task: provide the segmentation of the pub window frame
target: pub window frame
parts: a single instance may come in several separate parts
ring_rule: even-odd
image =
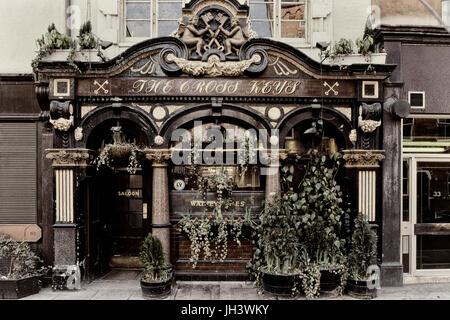
[[[174,23],[174,29],[171,31],[176,31],[178,24],[178,19],[182,17],[182,10],[184,2],[181,0],[121,0],[121,8],[122,12],[121,16],[122,32],[121,30],[122,38],[126,42],[138,42],[157,37],[164,36],[159,34],[159,28],[160,22],[173,21]],[[149,36],[139,37],[127,36],[127,21],[149,21]],[[150,15],[148,19],[127,18],[127,4],[133,4],[140,4],[150,3]],[[175,16],[172,19],[160,17],[159,12],[159,4],[180,4],[180,10],[179,15]]]
[[[282,19],[281,14],[281,8],[282,4],[296,3],[294,2],[289,2],[281,0],[272,0],[264,2],[256,0],[249,0],[248,3],[250,8],[249,17],[250,22],[252,23],[268,21],[272,21],[272,36],[267,38],[273,39],[284,42],[296,44],[296,45],[307,44],[309,40],[309,25],[311,24],[310,20],[311,18],[309,0],[298,0],[297,3],[302,4],[305,6],[303,19],[296,20]],[[296,21],[304,23],[304,37],[300,38],[292,37],[282,37],[282,22],[288,22],[290,21]],[[252,18],[250,15],[252,5],[271,4],[273,5],[274,11],[271,18],[264,19],[260,18]],[[252,29],[257,33],[258,33],[258,29],[254,28]],[[263,38],[263,35],[258,34],[258,36]]]

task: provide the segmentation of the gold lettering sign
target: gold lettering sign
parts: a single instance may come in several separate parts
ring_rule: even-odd
[[[248,95],[289,96],[294,94],[300,86],[302,82],[297,80],[253,80],[247,83],[237,80],[198,80],[190,79],[175,83],[175,80],[169,80],[163,79],[159,80],[153,79],[150,80],[141,79],[134,81],[128,93],[137,95],[142,94],[166,94],[178,92],[181,94],[202,95],[220,95],[225,94],[230,95],[242,92]]]
[[[134,198],[140,198],[142,197],[141,190],[139,189],[127,189],[125,190],[116,192],[119,197]]]
[[[113,97],[122,96],[166,96],[170,95],[193,96],[256,96],[261,97],[265,96],[270,97],[319,97],[327,93],[328,90],[326,84],[333,88],[329,95],[338,98],[352,98],[356,97],[356,86],[354,81],[347,80],[337,81],[326,81],[315,79],[302,79],[264,78],[260,79],[232,78],[216,78],[212,79],[190,78],[162,78],[154,77],[140,78],[135,77],[131,78],[112,78],[108,79],[108,86],[104,86],[104,90],[99,90],[99,84],[102,84],[107,80],[103,79],[85,79],[79,80],[77,88],[79,96],[109,96]]]
[[[191,202],[191,206],[194,207],[215,207],[215,206],[217,202],[215,201],[198,201],[194,200],[192,201]],[[234,201],[231,205],[231,206],[238,207],[244,207],[245,205],[245,201]]]

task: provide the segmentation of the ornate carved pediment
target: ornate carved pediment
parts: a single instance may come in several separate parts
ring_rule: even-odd
[[[381,165],[378,164],[385,159],[384,152],[383,150],[370,150],[372,151],[364,150],[343,150],[344,155],[343,158],[345,162],[345,167],[350,168],[355,168],[370,169],[377,168]]]
[[[249,68],[251,64],[255,63],[256,64],[261,62],[261,56],[255,53],[250,60],[246,60],[234,62],[228,61],[220,61],[220,57],[217,55],[211,55],[206,62],[200,61],[191,60],[187,60],[182,58],[178,58],[173,54],[169,54],[166,59],[168,62],[172,62],[176,63],[178,67],[180,67],[183,72],[189,74],[196,76],[207,75],[215,77],[222,76],[239,76],[243,74],[245,70]]]
[[[172,36],[178,38],[188,46],[189,50],[189,58],[198,60],[209,56],[211,52],[219,52],[224,54],[228,60],[238,60],[240,47],[248,40],[258,36],[256,32],[252,30],[251,25],[247,16],[238,16],[233,8],[227,5],[225,1],[216,1],[209,6],[197,4],[199,9],[189,10],[184,12],[182,17],[178,20],[179,24],[178,29],[173,32]]]

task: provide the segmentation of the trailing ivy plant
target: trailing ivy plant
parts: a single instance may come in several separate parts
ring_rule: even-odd
[[[143,151],[137,146],[133,143],[120,143],[116,144],[108,144],[104,146],[100,153],[92,162],[96,167],[98,171],[103,166],[113,169],[112,162],[114,157],[113,154],[114,149],[121,148],[125,149],[128,156],[128,160],[127,171],[131,174],[135,174],[138,168],[141,168],[141,165],[138,159],[138,154]]]
[[[340,167],[340,161],[342,156],[337,152],[329,156],[322,155],[316,150],[313,149],[308,152],[310,159],[309,166],[301,185],[302,189],[295,207],[300,211],[301,215],[302,232],[301,241],[305,246],[307,255],[311,262],[322,270],[326,270],[341,275],[341,285],[338,291],[342,293],[347,275],[346,267],[345,242],[343,228],[343,223],[347,215],[342,206],[343,202],[341,189],[336,180],[336,176]]]
[[[225,213],[231,208],[233,203],[232,196],[234,185],[232,178],[228,176],[227,172],[222,168],[217,176],[210,179],[201,176],[199,165],[195,164],[195,160],[198,153],[195,148],[192,148],[190,171],[192,175],[191,178],[197,181],[198,190],[204,202],[207,203],[207,197],[208,191],[216,191],[217,198],[212,207],[212,213],[205,212],[199,217],[193,217],[189,215],[184,215],[178,224],[180,230],[186,234],[190,241],[191,254],[190,259],[193,268],[196,268],[198,262],[202,257],[204,261],[209,261],[214,262],[218,261],[222,262],[228,256],[228,240],[231,238],[239,247],[241,243],[242,228],[244,223],[248,223],[251,219],[248,210],[244,217],[235,217],[234,213],[230,215]]]

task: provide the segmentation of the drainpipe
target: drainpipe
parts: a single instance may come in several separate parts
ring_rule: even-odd
[[[70,16],[70,12],[68,12],[68,10],[71,5],[71,0],[65,0],[65,17],[66,35],[70,37],[71,37],[71,29]]]

